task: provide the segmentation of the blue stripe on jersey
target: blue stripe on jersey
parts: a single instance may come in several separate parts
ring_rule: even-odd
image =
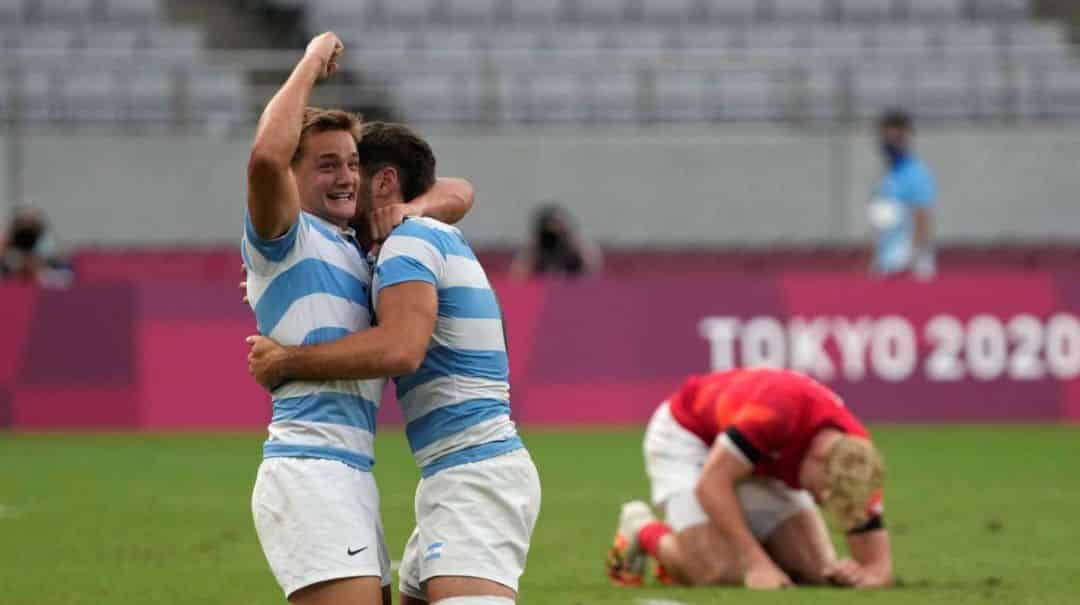
[[[240,247],[243,261],[246,271],[252,271],[254,268],[254,266],[248,252],[246,244],[242,241]]]
[[[339,232],[336,232],[329,226],[316,217],[306,217],[306,223],[325,238],[332,243],[340,245],[351,245],[349,239],[344,235]]]
[[[396,379],[398,398],[402,397],[413,389],[439,377],[448,376],[462,376],[480,378],[497,381],[507,381],[509,377],[508,360],[506,351],[476,351],[437,346],[429,349],[420,367],[416,372]]]
[[[407,220],[392,231],[392,235],[406,236],[421,239],[429,243],[445,257],[452,255],[476,260],[475,255],[462,236],[458,233],[432,227],[421,220]]]
[[[259,333],[269,335],[280,321],[293,303],[301,298],[312,294],[323,293],[342,298],[368,308],[367,285],[351,273],[328,262],[315,258],[306,258],[285,271],[273,277],[269,285],[256,304],[255,309]]]
[[[439,290],[438,295],[438,315],[444,317],[474,319],[501,319],[501,313],[494,290],[487,288],[453,287]]]
[[[450,453],[433,461],[421,469],[422,478],[426,478],[444,469],[464,464],[481,461],[524,448],[524,444],[518,436],[509,439],[481,444]]]
[[[339,327],[324,327],[311,330],[305,336],[301,345],[310,345],[331,342],[342,338],[350,333],[347,329]]]
[[[490,399],[476,399],[435,409],[429,413],[408,423],[406,427],[406,434],[413,453],[440,440],[457,434],[477,424],[501,415],[509,415],[510,411],[508,402]]]
[[[273,239],[265,239],[259,236],[255,231],[249,215],[246,211],[244,219],[246,237],[248,241],[259,253],[272,262],[279,262],[283,260],[295,243],[302,218],[298,217],[297,221],[291,226],[285,234]]]
[[[377,295],[384,288],[406,282],[420,281],[432,284],[437,284],[437,279],[430,269],[419,260],[410,256],[396,256],[376,266],[375,273],[375,280],[378,285]]]
[[[335,460],[361,471],[370,472],[375,463],[371,457],[348,450],[332,447],[291,444],[269,441],[263,444],[264,458],[282,457],[297,458],[311,458]]]
[[[333,392],[322,392],[299,397],[277,399],[273,401],[273,413],[272,422],[291,421],[309,421],[349,426],[375,433],[377,408],[376,404],[358,395]]]

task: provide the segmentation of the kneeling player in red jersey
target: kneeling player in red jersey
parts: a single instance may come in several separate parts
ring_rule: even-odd
[[[609,575],[616,585],[640,585],[649,557],[656,559],[660,581],[689,585],[729,584],[759,589],[783,588],[794,583],[827,584],[865,588],[888,586],[892,581],[892,562],[889,538],[882,520],[883,464],[864,427],[830,389],[799,373],[772,369],[746,369],[693,377],[654,413],[645,434],[644,449],[653,502],[666,521],[656,520],[647,504],[637,501],[623,505],[618,531],[607,562]],[[838,559],[815,501],[832,514],[835,522],[845,529],[851,559]]]

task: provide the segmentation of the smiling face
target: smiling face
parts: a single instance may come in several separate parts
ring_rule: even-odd
[[[340,226],[345,226],[357,211],[357,198],[360,182],[359,162],[355,140],[351,132],[342,130],[332,130],[310,134],[303,139],[300,157],[293,166],[304,210]]]

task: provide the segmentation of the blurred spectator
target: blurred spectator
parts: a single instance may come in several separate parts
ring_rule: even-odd
[[[40,211],[31,207],[25,206],[15,208],[10,225],[0,237],[0,275],[8,278],[34,282],[49,287],[65,287],[70,284],[72,276],[69,266],[57,255],[56,246],[46,219]]]
[[[912,148],[913,120],[908,114],[900,110],[889,110],[880,119],[878,125],[879,145],[885,164],[885,174],[876,189],[869,210],[871,224],[875,231],[876,242],[873,258],[872,272],[880,276],[891,276],[909,272],[919,279],[931,279],[936,271],[935,256],[931,240],[932,210],[936,200],[936,184],[928,167],[914,155]]]
[[[598,272],[602,266],[602,255],[598,247],[586,241],[574,223],[573,219],[563,207],[554,202],[545,202],[535,211],[530,241],[516,256],[511,267],[511,274],[522,279],[539,275],[554,275],[577,277]]]

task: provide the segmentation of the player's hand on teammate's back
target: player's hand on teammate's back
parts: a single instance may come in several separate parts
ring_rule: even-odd
[[[247,293],[247,273],[246,266],[242,264],[241,269],[243,279],[238,286],[242,292],[242,301],[245,305],[249,303],[249,299]]]
[[[420,209],[409,204],[402,203],[389,205],[370,211],[368,217],[368,222],[373,242],[383,242],[395,228],[401,224],[408,217],[415,217],[422,216]]]
[[[248,357],[249,372],[259,384],[268,390],[272,390],[281,384],[286,379],[281,371],[281,362],[286,354],[286,349],[272,339],[258,335],[246,337],[246,341],[251,347]]]
[[[747,571],[744,577],[744,584],[747,588],[755,590],[776,590],[790,587],[794,585],[790,578],[782,571],[773,564],[754,567]]]
[[[338,60],[344,50],[344,45],[335,33],[327,32],[314,37],[307,47],[305,55],[317,57],[321,61],[322,67],[319,78],[320,80],[328,78],[334,75],[338,68]]]

